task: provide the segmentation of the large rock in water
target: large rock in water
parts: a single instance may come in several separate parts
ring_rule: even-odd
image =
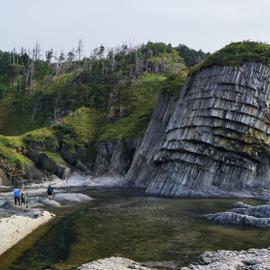
[[[138,175],[128,179],[131,184],[145,187],[147,193],[164,196],[237,196],[249,195],[262,189],[270,187],[270,107],[270,69],[265,65],[258,63],[246,63],[239,67],[225,66],[214,66],[206,68],[200,72],[188,78],[181,92],[177,105],[165,131],[155,143],[156,150],[154,157],[147,167],[147,174],[138,172],[139,168],[134,166],[138,160],[134,159],[128,175]]]

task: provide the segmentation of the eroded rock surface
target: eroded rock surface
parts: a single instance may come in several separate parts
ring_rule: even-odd
[[[138,172],[139,177],[128,179],[132,185],[139,185],[144,187],[149,194],[174,197],[183,196],[250,196],[262,189],[270,187],[270,146],[269,142],[270,128],[270,68],[258,63],[246,63],[239,67],[219,66],[209,67],[187,79],[185,85],[181,91],[179,100],[166,128],[164,134],[160,134],[160,140],[152,162],[147,166],[148,174]]]

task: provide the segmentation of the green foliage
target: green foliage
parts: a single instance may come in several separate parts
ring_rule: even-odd
[[[22,137],[16,136],[4,136],[0,135],[0,144],[4,145],[8,147],[15,148],[20,148],[24,147],[24,143],[23,142]]]
[[[84,144],[86,145],[90,143],[95,139],[96,133],[96,126],[98,123],[100,117],[99,113],[92,109],[83,107],[68,115],[60,125],[55,127],[56,133],[57,135],[65,144],[70,145],[78,144],[79,145]]]
[[[51,75],[51,77],[54,73],[54,70],[52,66],[47,62],[46,62],[39,60],[35,62],[34,69],[34,74],[33,79],[39,81],[43,80],[45,77]]]
[[[205,53],[201,50],[197,51],[189,48],[183,44],[180,44],[178,47],[179,54],[183,57],[185,64],[189,67],[193,66],[200,63],[203,60],[210,55],[209,53]]]
[[[264,64],[270,67],[270,45],[265,43],[248,41],[244,41],[242,42],[238,42],[232,43],[226,46],[220,50],[211,55],[200,64],[196,66],[191,70],[191,74],[198,72],[203,69],[213,65],[226,66],[239,66],[246,62],[259,62]]]
[[[103,141],[119,140],[120,139],[135,138],[142,137],[147,127],[156,103],[157,97],[162,83],[166,78],[165,76],[153,74],[144,74],[138,81],[138,85],[132,90],[129,105],[129,114],[114,121],[105,124],[102,128],[101,134],[98,140]]]
[[[52,152],[46,151],[45,153],[48,158],[56,164],[62,165],[66,165],[66,162],[64,161],[59,153]]]
[[[184,69],[177,73],[174,73],[170,75],[162,82],[161,87],[161,91],[164,93],[166,93],[173,96],[177,99],[179,97],[180,91],[183,85],[188,74],[188,70],[186,69]]]
[[[59,147],[59,143],[55,134],[54,130],[51,128],[44,128],[40,129],[37,129],[33,131],[29,132],[22,136],[20,137],[22,138],[24,143],[29,146],[36,149],[36,150],[43,151],[49,150],[53,151],[57,151]]]
[[[23,168],[28,165],[32,164],[32,161],[30,160],[21,153],[19,152],[17,148],[8,147],[7,145],[0,143],[0,156],[9,161],[9,163],[15,166],[17,166],[21,168]]]

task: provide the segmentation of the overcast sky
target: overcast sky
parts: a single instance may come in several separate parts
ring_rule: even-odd
[[[250,39],[258,41],[270,42],[270,0],[95,0],[1,0],[0,30],[1,50],[10,50],[21,47],[32,48],[38,40],[43,50],[53,48],[59,52],[61,48],[66,51],[76,46],[78,39],[82,39],[84,44],[84,53],[88,55],[91,50],[102,43],[106,46],[113,47],[125,42],[133,44],[138,44],[149,41],[163,41],[175,45],[183,43],[193,48],[212,52],[230,42]]]

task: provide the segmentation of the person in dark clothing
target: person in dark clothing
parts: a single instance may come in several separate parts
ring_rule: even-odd
[[[21,200],[21,206],[24,204],[26,207],[26,196],[24,190],[25,189],[22,189],[20,190],[21,194],[20,198]]]
[[[50,185],[49,184],[47,191],[48,197],[51,201],[53,194],[53,187]]]
[[[17,206],[17,202],[20,207],[21,202],[21,192],[19,188],[16,188],[14,191],[15,206],[16,204]]]

